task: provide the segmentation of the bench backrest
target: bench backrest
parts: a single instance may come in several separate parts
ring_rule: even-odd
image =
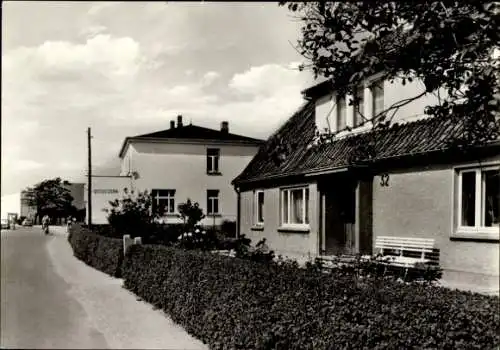
[[[397,250],[404,251],[409,251],[425,253],[432,253],[435,245],[435,239],[419,238],[404,237],[382,236],[377,236],[375,243],[375,248],[383,251],[384,249]]]

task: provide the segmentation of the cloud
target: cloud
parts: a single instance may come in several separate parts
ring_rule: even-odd
[[[229,84],[230,87],[239,93],[254,95],[270,96],[284,90],[295,89],[299,83],[302,87],[302,83],[305,81],[301,79],[303,75],[298,70],[296,67],[297,63],[291,63],[287,65],[270,64],[253,67],[246,71],[234,75]]]
[[[106,26],[100,25],[91,25],[89,26],[84,28],[80,31],[80,35],[84,37],[90,38],[102,33],[106,32],[108,28]]]
[[[132,117],[125,117],[125,114],[118,115],[111,121],[117,125],[135,125],[139,124],[150,125],[150,129],[145,131],[166,128],[169,120],[180,114],[195,124],[217,129],[220,121],[226,120],[230,122],[230,131],[245,135],[265,138],[290,116],[303,102],[301,91],[308,86],[309,77],[304,73],[290,68],[290,64],[269,64],[250,68],[245,71],[237,73],[228,79],[228,83],[215,94],[211,88],[207,88],[206,81],[207,76],[221,80],[219,74],[204,74],[200,82],[177,85],[171,88],[160,88],[154,91],[148,90],[148,96],[137,97],[138,104],[132,107],[138,112]]]
[[[169,120],[180,114],[195,124],[218,129],[221,120],[229,120],[231,132],[264,138],[303,102],[299,91],[306,87],[303,76],[289,67],[289,63],[298,59],[288,41],[294,39],[297,26],[289,21],[286,10],[273,4],[236,4],[232,5],[167,3],[71,3],[63,7],[42,5],[20,6],[6,23],[7,47],[2,42],[2,165],[7,164],[2,173],[2,187],[21,187],[52,175],[70,177],[85,173],[86,153],[86,130],[90,125],[93,135],[93,163],[104,164],[111,158],[115,160],[124,137],[168,128]],[[32,171],[11,171],[19,166],[32,167]],[[36,169],[30,161],[41,163],[46,167]],[[33,26],[25,26],[25,17]]]
[[[117,5],[121,3],[119,2],[99,2],[92,4],[92,5],[87,12],[88,14],[92,16],[96,15],[100,13],[104,10]]]
[[[43,163],[37,161],[26,159],[22,159],[15,161],[13,165],[12,163],[14,169],[9,169],[9,171],[11,170],[26,171],[33,170],[41,168],[45,166]]]
[[[220,77],[220,74],[214,71],[210,71],[206,73],[205,74],[202,81],[204,85],[209,85],[211,84]]]

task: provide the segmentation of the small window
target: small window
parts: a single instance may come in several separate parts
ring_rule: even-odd
[[[167,214],[175,214],[175,190],[169,189],[154,189],[151,191],[152,201],[152,208],[153,212],[160,215]]]
[[[281,219],[282,217],[281,224],[284,225],[305,224],[309,224],[308,210],[309,192],[308,188],[296,188],[292,189],[285,189],[281,191]]]
[[[371,86],[372,100],[372,117],[374,117],[378,115],[384,111],[384,83],[383,81],[379,81]]]
[[[207,151],[207,173],[219,173],[219,167],[220,149],[216,148],[208,148]]]
[[[346,127],[347,110],[347,106],[345,97],[338,97],[337,100],[337,131],[341,131],[345,129]]]
[[[361,87],[357,89],[356,94],[356,102],[354,105],[355,110],[354,113],[355,117],[354,118],[354,127],[360,126],[364,121],[364,87]]]
[[[254,203],[255,220],[255,224],[259,225],[263,225],[264,223],[264,191],[260,190],[255,192]]]
[[[219,190],[207,190],[207,214],[210,215],[214,215],[219,214]]]
[[[472,231],[499,232],[499,227],[500,219],[499,214],[500,192],[500,166],[480,169],[470,169],[459,171],[458,176],[459,189],[458,187],[460,199],[458,203],[458,216],[459,230]]]

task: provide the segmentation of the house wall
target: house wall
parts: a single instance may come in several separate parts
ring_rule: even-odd
[[[451,271],[457,271],[499,276],[499,243],[468,241],[460,241],[452,240],[451,236],[455,230],[454,217],[454,211],[456,200],[454,185],[455,172],[452,166],[433,167],[417,168],[389,172],[389,187],[381,187],[381,176],[375,176],[373,182],[373,243],[377,236],[389,236],[434,238],[437,246],[440,250],[440,264],[443,269]],[[500,157],[496,157],[496,161],[500,162]]]
[[[425,85],[420,80],[416,80],[410,83],[408,82],[404,85],[402,84],[402,80],[398,78],[392,83],[388,81],[384,81],[384,108],[388,108],[402,100],[411,98],[425,91]],[[399,108],[396,112],[393,119],[394,122],[400,120],[417,118],[424,115],[424,110],[426,106],[438,104],[439,98],[443,98],[446,94],[442,89],[439,92],[429,93]]]
[[[397,102],[414,97],[425,90],[424,84],[418,80],[412,81],[411,83],[407,82],[403,86],[402,80],[398,78],[394,82],[384,81],[384,108],[389,108]],[[322,132],[330,129],[336,132],[337,128],[337,120],[336,122],[337,109],[335,103],[334,92],[319,99],[316,104],[316,127]],[[394,115],[393,122],[400,120],[420,117],[424,115],[424,108],[429,105],[434,105],[439,102],[439,97],[442,98],[446,95],[445,92],[440,90],[439,92],[429,93],[399,108]],[[363,110],[365,117],[372,117],[372,101],[373,97],[369,87],[371,82],[367,80],[364,91],[364,106]],[[354,114],[354,106],[347,106],[347,126],[353,126]],[[366,129],[365,125],[358,129]]]
[[[128,169],[130,163],[130,171],[138,171],[139,177],[133,183],[135,189],[140,191],[156,189],[175,189],[175,207],[189,198],[193,201],[198,203],[206,215],[207,203],[207,189],[219,189],[219,210],[222,215],[203,219],[202,224],[209,225],[218,225],[224,220],[236,221],[237,209],[237,196],[231,182],[246,166],[258,150],[258,146],[216,144],[184,144],[162,143],[133,143],[123,159],[122,169]],[[222,175],[207,175],[206,160],[207,148],[220,148],[219,169]],[[177,223],[181,220],[174,216],[165,216],[166,223]]]
[[[308,211],[310,231],[306,233],[289,231],[285,232],[279,232],[280,222],[280,187],[262,189],[264,192],[264,226],[258,229],[254,224],[254,191],[245,191],[241,193],[241,212],[240,233],[251,239],[253,246],[264,237],[270,249],[274,250],[277,255],[280,254],[284,256],[294,257],[315,256],[319,251],[319,198],[316,183],[309,183],[309,213]]]
[[[92,179],[92,224],[107,224],[107,213],[103,210],[110,208],[109,202],[122,197],[124,188],[131,188],[131,179],[127,177],[113,176],[94,176]],[[88,224],[89,217],[88,196],[87,183],[84,187],[85,199],[85,205],[87,212],[85,222]]]

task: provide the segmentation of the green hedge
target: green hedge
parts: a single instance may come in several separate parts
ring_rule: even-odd
[[[324,274],[313,269],[305,270],[290,266],[269,265],[197,251],[184,251],[167,247],[143,245],[131,247],[127,252],[123,266],[124,286],[148,302],[165,311],[191,334],[215,349],[337,349],[358,348],[381,349],[418,348],[452,348],[489,349],[499,345],[499,298],[423,285],[401,283],[379,279],[365,279],[355,282],[352,276],[341,274]]]
[[[121,277],[121,268],[123,261],[123,244],[122,239],[105,237],[94,233],[79,225],[74,225],[70,228],[70,232],[68,239],[76,257],[91,266],[114,277]]]

